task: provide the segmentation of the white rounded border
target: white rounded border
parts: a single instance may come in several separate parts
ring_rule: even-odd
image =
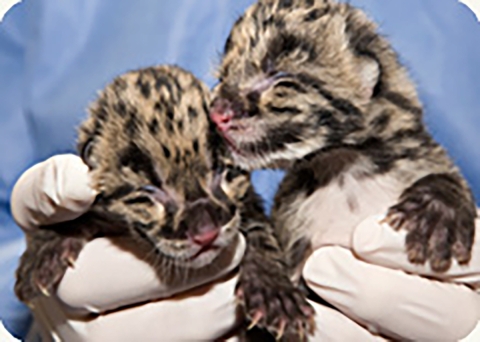
[[[20,0],[0,0],[0,22],[2,21],[6,13],[16,4],[22,1]]]
[[[14,338],[14,337],[10,335],[10,334],[5,328],[3,325],[2,321],[0,321],[0,341],[9,342],[19,342],[21,341]],[[2,0],[0,0],[0,1],[4,1]]]
[[[475,14],[478,21],[480,21],[480,0],[459,0],[459,2],[465,5],[472,10]]]

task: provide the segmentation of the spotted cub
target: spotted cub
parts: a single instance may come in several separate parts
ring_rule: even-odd
[[[299,269],[311,249],[330,243],[350,245],[349,234],[362,220],[371,215],[386,213],[384,221],[394,228],[407,230],[406,247],[408,258],[414,264],[429,264],[434,271],[445,272],[454,260],[460,264],[469,263],[475,233],[474,220],[476,216],[475,202],[466,182],[441,146],[428,133],[423,121],[423,110],[415,87],[387,40],[377,33],[377,28],[362,11],[348,4],[327,0],[261,0],[252,6],[237,20],[226,43],[223,59],[218,72],[220,83],[216,88],[210,115],[224,138],[237,165],[248,168],[278,167],[287,170],[287,174],[277,193],[272,216],[281,246],[287,254],[292,274]]]
[[[231,165],[219,138],[208,119],[209,90],[191,74],[177,67],[159,66],[129,72],[117,78],[103,90],[90,109],[90,117],[80,126],[78,148],[83,160],[90,168],[93,188],[99,193],[89,212],[74,221],[41,228],[28,234],[28,244],[17,272],[16,295],[27,304],[38,295],[52,293],[68,267],[74,262],[86,242],[99,236],[126,237],[154,255],[152,262],[162,282],[184,289],[197,285],[202,280],[218,273],[228,265],[239,240],[239,232],[245,236],[247,247],[240,271],[237,292],[238,297],[253,325],[257,324],[281,335],[284,330],[310,329],[311,308],[301,293],[290,283],[277,242],[264,215],[260,201],[250,185],[248,173]]]

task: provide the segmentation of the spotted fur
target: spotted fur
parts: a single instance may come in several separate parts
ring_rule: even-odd
[[[297,271],[310,250],[329,243],[351,244],[349,240],[327,240],[335,235],[347,237],[357,224],[370,215],[387,213],[386,222],[396,229],[408,229],[406,248],[410,262],[422,264],[428,262],[434,271],[443,272],[449,268],[453,259],[462,264],[469,263],[474,236],[475,202],[467,184],[442,147],[437,144],[426,130],[423,120],[423,110],[415,87],[388,41],[378,33],[376,25],[360,10],[348,4],[327,0],[260,0],[248,9],[237,21],[231,31],[218,72],[220,83],[216,88],[210,115],[231,151],[236,164],[251,169],[268,167],[285,168],[288,172],[277,194],[272,215],[281,243],[291,263],[291,273]]]
[[[246,236],[247,250],[239,273],[238,295],[248,317],[255,317],[259,326],[273,330],[280,329],[287,319],[293,320],[298,328],[307,329],[312,311],[301,292],[293,286],[287,275],[277,241],[265,216],[260,201],[250,184],[249,174],[231,163],[221,140],[208,120],[209,90],[191,74],[177,67],[159,66],[132,71],[118,77],[102,91],[90,109],[90,115],[79,129],[78,149],[83,160],[90,168],[92,186],[98,193],[95,202],[87,213],[76,220],[42,228],[28,235],[28,245],[17,274],[16,294],[27,303],[42,292],[47,294],[53,291],[69,265],[73,264],[79,252],[87,241],[99,236],[116,237],[136,248],[142,247],[145,251],[141,258],[149,256],[162,282],[179,289],[191,288],[207,279],[211,279],[229,264],[237,245],[239,232]],[[266,290],[274,283],[275,288]]]

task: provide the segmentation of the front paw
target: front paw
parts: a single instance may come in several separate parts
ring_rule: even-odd
[[[61,280],[68,267],[73,267],[74,263],[85,243],[83,239],[73,238],[55,238],[50,241],[37,245],[38,248],[29,248],[22,257],[17,273],[17,280],[15,286],[15,291],[18,298],[22,301],[28,304],[36,297],[41,296],[49,296]]]
[[[242,274],[237,285],[237,296],[243,308],[247,318],[250,322],[249,329],[255,326],[266,329],[280,340],[283,336],[285,340],[294,341],[301,341],[305,340],[307,334],[312,334],[314,329],[314,322],[313,320],[314,310],[307,301],[304,293],[294,286],[286,276],[269,272],[265,270],[262,272],[250,272]]]
[[[441,175],[432,175],[422,179],[406,190],[401,197],[399,203],[390,208],[384,221],[396,230],[407,229],[406,246],[409,261],[418,264],[425,264],[428,260],[433,271],[444,272],[450,268],[453,256],[461,264],[467,264],[471,257],[471,250],[474,239],[476,210],[453,177]]]

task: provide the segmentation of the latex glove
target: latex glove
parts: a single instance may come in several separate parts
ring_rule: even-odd
[[[123,341],[160,339],[169,341],[186,340],[211,340],[221,336],[235,326],[237,318],[234,291],[237,278],[231,277],[187,293],[181,297],[143,304],[152,299],[168,297],[182,289],[171,289],[160,281],[150,266],[127,251],[120,249],[108,239],[100,238],[88,243],[80,254],[74,269],[69,268],[59,285],[56,297],[40,298],[34,302],[33,312],[45,341],[54,337],[69,341]],[[89,186],[88,169],[78,157],[71,155],[59,155],[51,158],[31,168],[20,177],[12,192],[12,212],[17,223],[26,230],[32,230],[39,226],[74,219],[87,210],[93,201],[96,194]],[[231,257],[230,265],[219,274],[226,275],[240,263],[245,249],[245,240],[241,236],[239,244]],[[204,284],[213,279],[201,279]],[[101,315],[91,318],[92,313]]]
[[[237,305],[234,294],[234,289],[238,278],[234,275],[184,293],[180,296],[149,302],[148,299],[162,297],[172,291],[158,280],[151,268],[128,252],[120,250],[106,239],[96,239],[89,243],[81,253],[75,268],[67,271],[58,289],[58,297],[42,297],[34,302],[33,312],[45,337],[57,336],[63,341],[86,341],[91,342],[120,341],[212,341],[228,333],[237,323]],[[69,308],[65,308],[65,304],[75,308],[86,309],[93,313],[102,313],[89,319],[85,315],[77,316]],[[231,263],[232,267],[239,263],[244,251],[240,248],[236,258]],[[105,313],[105,311],[129,303],[134,305]]]
[[[87,165],[78,157],[74,155],[58,155],[36,165],[25,171],[16,183],[12,191],[11,200],[11,210],[16,223],[26,231],[34,229],[40,225],[46,225],[74,219],[86,212],[94,200],[97,193],[89,186],[90,179]]]
[[[473,250],[472,260],[467,268],[454,263],[449,271],[444,274],[433,273],[428,266],[415,266],[408,262],[404,247],[406,231],[396,232],[386,225],[378,224],[382,217],[370,217],[364,221],[354,230],[351,248],[332,246],[319,248],[307,261],[303,273],[309,287],[351,319],[360,324],[346,322],[346,317],[338,313],[337,322],[322,321],[322,317],[334,317],[324,313],[331,310],[317,305],[317,338],[332,341],[359,341],[380,340],[374,333],[378,332],[402,340],[429,341],[457,341],[469,335],[473,336],[480,333],[480,325],[472,332],[480,319],[480,296],[470,288],[462,284],[467,284],[474,288],[480,286],[480,234],[477,234]],[[327,324],[335,324],[343,329],[332,335]],[[415,275],[419,274],[443,280],[439,281]],[[480,224],[480,220],[476,220],[477,228]]]

